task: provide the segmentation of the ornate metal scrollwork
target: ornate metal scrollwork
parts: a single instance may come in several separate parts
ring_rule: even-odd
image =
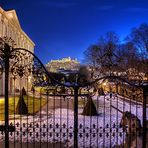
[[[0,42],[0,74],[2,74],[4,70],[4,60],[7,58],[9,58],[10,66],[9,70],[11,74],[15,77],[21,77],[21,79],[24,75],[26,77],[31,76],[33,81],[34,85],[46,86],[51,85],[61,84],[67,86],[72,86],[76,85],[81,86],[86,86],[91,83],[92,84],[99,80],[100,78],[100,74],[99,76],[97,75],[92,79],[91,80],[87,80],[86,77],[80,74],[76,74],[73,79],[72,82],[66,79],[68,79],[65,75],[61,76],[60,80],[56,78],[56,77],[49,73],[39,59],[31,52],[25,49],[19,48],[14,48],[15,43],[14,42],[11,38],[7,38],[5,37],[2,39],[1,37]],[[131,76],[126,74],[122,76],[124,80],[125,76],[128,82],[129,81],[139,85],[143,82],[142,77],[138,75],[133,75]],[[112,76],[111,79],[113,79],[113,76],[117,76],[113,72],[108,76]],[[68,83],[66,82],[69,81]]]
[[[47,72],[45,68],[38,58],[31,52],[25,49],[19,48],[14,48],[14,42],[11,38],[7,38],[5,37],[0,39],[0,73],[1,75],[4,71],[4,63],[5,59],[8,59],[9,61],[9,70],[11,75],[16,78],[17,77],[21,77],[19,78],[31,76],[33,80],[34,84],[38,84],[43,85],[51,83],[49,76],[47,76]]]

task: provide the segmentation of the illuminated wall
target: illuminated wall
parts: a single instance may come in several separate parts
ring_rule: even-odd
[[[23,48],[27,49],[32,52],[34,52],[34,48],[35,44],[33,42],[22,29],[21,27],[17,16],[15,10],[11,10],[7,11],[3,10],[0,6],[0,36],[1,38],[5,37],[12,38],[12,41],[13,39],[16,45],[14,46],[17,48]],[[3,94],[4,94],[4,75],[0,77],[0,95]],[[10,90],[8,91],[11,91],[12,84],[10,85],[9,86]],[[10,75],[10,80],[12,80],[12,78]],[[18,83],[18,84],[15,85],[19,85],[19,83],[20,82],[15,82]]]

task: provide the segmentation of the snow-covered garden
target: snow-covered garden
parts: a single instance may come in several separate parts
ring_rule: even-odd
[[[123,101],[124,100],[121,96],[113,94],[110,99],[110,94],[106,94],[103,96],[94,96],[93,98],[94,102],[97,102],[96,106],[98,112],[98,116],[87,116],[81,115],[83,108],[78,109],[79,114],[78,117],[78,141],[79,147],[107,147],[113,147],[121,144],[125,141],[126,135],[123,131],[123,129],[119,126],[122,115],[119,111],[114,108],[115,107],[122,111],[129,111],[134,114],[140,119],[142,124],[142,105],[138,105],[133,103],[131,104],[127,102]],[[52,143],[61,142],[65,144],[65,145],[69,147],[73,146],[74,142],[74,111],[70,109],[62,108],[58,108],[54,110],[48,110],[48,112],[42,110],[41,113],[37,114],[34,116],[25,116],[15,115],[15,120],[10,120],[10,126],[15,124],[16,128],[15,133],[10,133],[10,140],[13,141],[34,142],[32,141],[44,142],[48,142]],[[4,133],[0,135],[0,140],[3,141],[4,139]],[[0,122],[3,124],[3,121]],[[147,111],[148,113],[148,108]]]

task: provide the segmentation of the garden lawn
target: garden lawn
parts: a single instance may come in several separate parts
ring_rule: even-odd
[[[43,98],[39,99],[40,98],[34,98],[30,96],[24,96],[24,100],[26,104],[28,107],[28,113],[31,114],[38,112],[42,107],[46,104],[47,100]],[[9,97],[9,115],[13,115],[15,113],[17,105],[19,100],[19,96],[14,97],[16,98],[12,97]],[[0,120],[4,120],[5,116],[5,103],[4,98],[0,98]]]

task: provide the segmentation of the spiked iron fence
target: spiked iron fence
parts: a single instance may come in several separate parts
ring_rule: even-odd
[[[26,49],[14,48],[8,44],[6,40],[5,41],[1,40],[0,52],[1,72],[1,83],[4,82],[4,92],[0,100],[0,145],[6,148],[13,147],[69,147],[79,148],[77,147],[124,147],[137,146],[146,147],[147,133],[146,121],[148,120],[147,112],[148,96],[148,86],[142,83],[132,83],[123,78],[111,75],[97,78],[91,82],[86,81],[77,75],[74,82],[69,81],[65,75],[57,80],[54,76],[49,73],[39,59],[32,53]]]

